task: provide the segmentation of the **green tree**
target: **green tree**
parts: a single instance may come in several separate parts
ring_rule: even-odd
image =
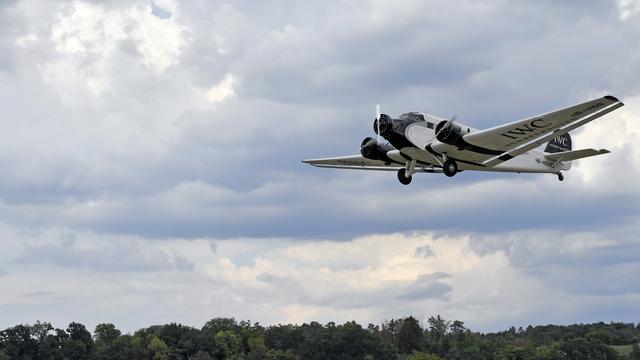
[[[66,330],[68,337],[65,338],[62,344],[63,353],[65,358],[71,360],[83,360],[88,359],[92,352],[93,348],[93,342],[91,334],[83,324],[71,322]]]
[[[148,347],[148,343],[142,332],[137,331],[133,336],[129,335],[125,335],[120,338],[127,342],[129,347],[129,354],[127,359],[147,359],[152,358],[151,351]]]
[[[202,329],[202,332],[211,334],[212,337],[216,335],[218,332],[226,330],[236,331],[240,328],[236,320],[232,318],[215,318],[206,322]]]
[[[420,352],[414,351],[413,353],[405,357],[404,360],[445,360],[436,354],[433,354],[424,352]]]
[[[268,349],[265,344],[264,336],[256,336],[248,338],[248,345],[249,351],[246,357],[250,360],[261,360],[265,358]]]
[[[150,339],[148,347],[151,352],[153,360],[169,360],[170,350],[166,343],[162,340],[156,336],[154,336]]]
[[[401,324],[398,333],[398,349],[400,353],[404,354],[408,354],[414,351],[418,351],[422,349],[422,345],[423,331],[419,323],[414,317],[411,316],[404,319]]]
[[[242,348],[242,339],[236,334],[230,330],[224,330],[217,333],[214,338],[215,343],[221,354],[223,359],[227,359],[236,358],[240,355]]]
[[[202,351],[198,351],[195,355],[189,358],[189,360],[213,360],[213,359],[208,352]]]
[[[466,329],[463,322],[461,321],[456,320],[451,323],[450,327],[450,331],[456,340],[460,341],[464,340],[465,334]]]
[[[0,350],[0,360],[12,360],[9,357],[4,351]]]
[[[295,354],[292,350],[288,350],[284,351],[285,350],[270,349],[267,353],[265,359],[268,360],[300,360],[300,357]]]
[[[267,328],[264,333],[265,343],[267,348],[280,350],[295,349],[303,342],[301,327],[290,325],[277,325]]]
[[[440,314],[435,317],[431,316],[428,320],[429,326],[429,331],[430,335],[435,342],[439,342],[443,340],[447,334],[449,323],[440,317]]]
[[[64,330],[56,328],[53,333],[48,333],[39,343],[39,359],[44,360],[64,360],[64,352],[63,347],[69,336]]]
[[[397,340],[398,332],[402,321],[400,318],[399,320],[391,319],[390,321],[384,322],[383,321],[379,335],[382,342],[389,345],[397,346]]]
[[[592,359],[605,360],[614,360],[618,358],[615,350],[596,339],[574,338],[563,342],[560,347],[560,350],[566,354],[569,359],[576,360],[588,360]]]
[[[638,344],[639,343],[634,343],[632,347],[632,350],[630,354],[629,355],[629,359],[632,360],[640,360],[640,348]]]
[[[31,327],[28,325],[18,325],[7,329],[0,332],[0,344],[2,345],[2,349],[10,359],[29,359],[36,358],[38,345],[37,340],[32,336]]]
[[[170,348],[170,358],[178,358],[176,359],[188,358],[198,352],[198,350],[210,350],[206,348],[207,343],[203,341],[201,332],[195,328],[175,323],[169,323],[171,324],[150,327],[143,332],[141,332],[147,336],[156,336],[164,342]]]
[[[94,357],[98,360],[110,360],[119,359],[128,354],[128,345],[125,340],[119,340],[121,333],[113,324],[100,324],[96,326],[94,333],[94,340],[95,348]]]
[[[118,330],[111,322],[106,324],[100,324],[95,327],[94,337],[96,344],[112,344],[121,334],[120,330]]]

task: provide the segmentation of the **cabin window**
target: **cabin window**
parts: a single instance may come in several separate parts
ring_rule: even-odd
[[[432,122],[427,122],[427,128],[429,129],[433,129],[434,125]]]

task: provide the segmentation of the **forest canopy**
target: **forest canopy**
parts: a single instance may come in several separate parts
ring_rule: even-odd
[[[299,325],[283,324],[267,326],[231,318],[215,318],[206,322],[200,329],[175,323],[153,326],[136,331],[132,334],[124,334],[112,324],[98,324],[92,333],[82,324],[73,322],[65,329],[54,328],[50,323],[42,322],[14,326],[0,331],[0,360],[11,359],[142,359],[157,360],[180,359],[198,360],[219,359],[273,360],[316,359],[368,360],[379,359],[422,360],[455,359],[608,359],[640,359],[640,324],[626,323],[596,323],[592,324],[529,326],[525,329],[512,327],[504,331],[492,333],[475,332],[465,327],[462,321],[448,321],[438,315],[421,320],[411,317],[386,321],[379,325],[369,324],[366,328],[355,322],[347,322],[343,324],[310,322]]]

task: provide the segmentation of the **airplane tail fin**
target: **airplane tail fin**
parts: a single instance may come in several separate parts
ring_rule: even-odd
[[[550,154],[556,154],[568,152],[572,151],[572,141],[570,135],[567,133],[555,137],[548,142],[545,148],[544,152]],[[571,167],[571,159],[564,159],[558,155],[558,159],[555,161],[562,162],[562,170],[569,170]],[[548,158],[553,155],[544,155]]]
[[[566,134],[560,135],[554,138],[548,142],[546,147],[544,151],[547,153],[554,153],[570,151],[572,150],[572,141],[570,136],[567,132]]]

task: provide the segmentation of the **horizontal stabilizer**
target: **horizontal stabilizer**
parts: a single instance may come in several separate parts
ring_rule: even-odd
[[[558,152],[549,154],[545,154],[545,158],[554,161],[566,161],[575,160],[588,157],[605,154],[609,153],[611,151],[604,149],[597,150],[595,149],[582,149],[580,150],[569,151],[563,152]]]

